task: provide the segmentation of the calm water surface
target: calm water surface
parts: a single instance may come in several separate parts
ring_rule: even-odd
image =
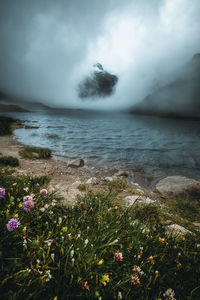
[[[134,115],[123,113],[108,113],[88,111],[70,110],[63,111],[38,112],[30,113],[16,113],[11,115],[25,121],[25,125],[37,127],[40,128],[26,129],[22,128],[15,131],[15,138],[19,141],[27,145],[46,147],[52,149],[54,155],[68,161],[70,158],[80,156],[85,160],[88,167],[102,168],[112,166],[121,169],[127,169],[142,166],[147,174],[157,177],[161,177],[178,174],[200,179],[200,121],[182,120],[168,119],[155,117]]]

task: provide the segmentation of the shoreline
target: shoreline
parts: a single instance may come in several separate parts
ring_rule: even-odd
[[[126,178],[127,183],[133,188],[139,188],[149,193],[152,189],[151,184],[149,184],[149,180],[141,170],[134,172],[126,172],[126,177],[121,177],[123,176],[116,177],[116,175],[119,170],[115,168],[110,168],[110,167],[98,170],[96,169],[90,169],[86,167],[73,168],[69,167],[67,162],[57,159],[53,156],[47,159],[25,159],[20,157],[19,152],[25,145],[15,140],[13,134],[10,135],[0,136],[0,152],[5,156],[12,156],[19,159],[19,166],[15,168],[14,174],[16,175],[40,176],[45,175],[49,177],[50,181],[47,189],[53,190],[57,190],[63,199],[63,203],[67,205],[74,205],[77,195],[85,194],[77,188],[81,184],[86,184],[88,188],[103,189],[108,185],[108,181],[104,180],[107,178]],[[13,125],[13,131],[22,127],[24,122],[16,121]],[[90,183],[86,183],[89,179]]]

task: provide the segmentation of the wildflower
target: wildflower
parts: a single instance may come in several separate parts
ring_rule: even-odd
[[[25,233],[27,228],[26,229],[26,225],[23,229],[24,234]]]
[[[33,200],[33,197],[29,195],[25,196],[23,199],[24,201]]]
[[[67,227],[62,227],[62,231],[65,232],[67,232]]]
[[[159,271],[157,269],[155,272],[156,276],[160,275],[159,274]]]
[[[57,201],[54,199],[53,198],[51,205],[54,206],[55,206]]]
[[[118,206],[115,206],[114,209],[117,210],[118,208]]]
[[[27,268],[26,270],[29,274],[31,271],[31,269]]]
[[[23,205],[23,209],[26,211],[28,211],[32,208],[34,207],[34,201],[31,199],[24,201]]]
[[[5,194],[5,188],[0,188],[0,198],[4,198]]]
[[[72,249],[70,253],[70,256],[73,257],[74,255],[74,250]]]
[[[85,243],[86,246],[88,243],[88,239],[86,239],[84,243]]]
[[[54,261],[55,254],[53,253],[51,253],[51,259]]]
[[[118,292],[118,300],[121,300],[122,298],[122,293],[120,292]]]
[[[123,260],[123,256],[121,252],[116,252],[114,255],[115,262],[116,261],[122,261]]]
[[[106,286],[107,284],[108,282],[109,284],[110,278],[109,280],[109,275],[108,274],[104,274],[101,279],[102,280],[100,280],[103,285]]]
[[[160,237],[158,238],[159,242],[164,243],[165,239]]]
[[[52,277],[51,272],[50,274],[50,270],[47,270],[46,273],[47,277],[46,281],[49,281]]]
[[[58,219],[58,224],[61,224],[62,222],[62,218],[60,216]]]
[[[23,188],[24,191],[28,192],[29,191],[29,187],[27,187]]]
[[[132,269],[135,274],[136,274],[140,273],[141,269],[139,266],[134,266],[134,268]]]
[[[102,265],[104,260],[102,259],[96,264],[101,265]]]
[[[83,290],[89,290],[88,282],[86,281],[81,281],[81,286]]]
[[[18,218],[18,214],[16,213],[14,216],[14,218]]]
[[[49,205],[50,204],[45,204],[44,207],[46,209],[48,209]]]
[[[72,258],[72,266],[74,266],[75,258]]]
[[[167,289],[163,295],[167,300],[177,300],[174,298],[175,294],[174,289],[173,291],[170,287],[169,289]]]
[[[46,189],[42,189],[41,191],[40,189],[40,194],[45,195],[47,195],[48,191]]]
[[[80,236],[80,234],[78,234],[77,237],[78,239]]]
[[[39,211],[44,212],[45,210],[45,208],[43,207],[39,209],[41,210]]]
[[[182,241],[185,241],[186,239],[183,235],[182,237]]]
[[[136,276],[131,276],[131,284],[134,285],[140,285],[141,284],[139,278]]]
[[[20,224],[18,220],[13,218],[8,222],[7,227],[7,228],[9,231],[13,231],[14,229],[18,228],[18,227]]]
[[[155,259],[154,261],[153,256],[151,256],[147,258],[147,260],[150,264],[154,264],[155,263]]]
[[[51,211],[50,209],[49,214],[52,215],[53,213],[52,209]]]

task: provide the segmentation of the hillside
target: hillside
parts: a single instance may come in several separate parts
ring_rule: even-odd
[[[172,82],[167,85],[157,89],[156,91],[144,98],[141,102],[137,103],[133,108],[132,106],[131,112],[144,114],[164,116],[175,117],[200,118],[200,54],[196,54],[179,72],[180,75]]]

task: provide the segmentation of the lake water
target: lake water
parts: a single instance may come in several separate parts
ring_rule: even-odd
[[[16,113],[11,115],[25,121],[25,125],[31,126],[40,128],[25,129],[23,128],[15,131],[15,138],[26,145],[46,147],[52,149],[54,155],[59,157],[67,162],[70,158],[80,156],[85,160],[86,166],[96,168],[115,167],[119,169],[129,169],[137,167],[143,167],[147,175],[153,176],[159,178],[169,175],[183,175],[198,179],[200,179],[200,121],[183,120],[179,120],[146,116],[134,115],[126,113],[96,112],[92,111],[70,110],[66,110],[60,111],[56,111],[25,113]]]

